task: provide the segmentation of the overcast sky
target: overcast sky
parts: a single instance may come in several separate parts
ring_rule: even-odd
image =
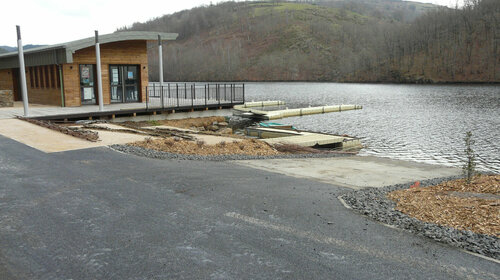
[[[23,44],[56,44],[93,36],[95,30],[99,30],[100,35],[114,32],[117,28],[137,22],[142,22],[152,18],[203,5],[215,4],[223,1],[189,0],[176,1],[158,0],[81,0],[77,1],[71,0],[12,0],[2,2],[2,14],[0,18],[0,45],[17,46],[15,25],[21,25]],[[423,0],[422,2],[453,6],[456,0]]]

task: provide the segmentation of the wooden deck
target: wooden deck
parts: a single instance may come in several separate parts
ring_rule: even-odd
[[[94,118],[110,118],[126,116],[147,115],[160,113],[164,112],[168,113],[179,112],[202,111],[207,110],[228,109],[233,107],[233,104],[216,103],[208,104],[188,104],[174,107],[156,108],[148,108],[146,103],[125,103],[104,105],[104,111],[99,111],[99,105],[86,105],[78,107],[65,107],[44,105],[30,104],[30,118],[50,120],[70,120]],[[16,102],[14,107],[0,108],[0,119],[10,119],[19,116],[23,116],[24,111],[21,102]]]

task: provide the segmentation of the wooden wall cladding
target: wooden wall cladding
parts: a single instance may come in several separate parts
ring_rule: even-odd
[[[140,89],[140,101],[145,102],[146,94],[146,87],[148,84],[148,68],[147,45],[147,41],[125,41],[110,43],[100,45],[101,57],[101,63],[103,90],[103,100],[104,104],[110,104],[110,91],[109,68],[109,64],[128,65],[138,65],[139,69],[140,81],[139,85]],[[79,74],[79,64],[96,64],[95,47],[93,46],[77,51],[73,56],[73,63],[63,65],[63,76],[66,106],[80,106],[81,102]]]
[[[0,70],[0,90],[13,90],[13,84],[12,69],[2,69],[4,70]]]

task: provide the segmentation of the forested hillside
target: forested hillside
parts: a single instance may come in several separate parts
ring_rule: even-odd
[[[433,82],[500,82],[499,64],[500,20],[500,0],[469,0],[463,8],[453,9],[426,4],[393,0],[321,0],[296,2],[228,2],[184,11],[160,17],[144,23],[137,23],[119,30],[142,30],[180,33],[177,41],[167,43],[164,48],[164,69],[165,81],[233,81],[238,80],[257,81],[291,81],[400,82],[428,83]],[[150,44],[150,74],[152,80],[157,80],[157,46]]]

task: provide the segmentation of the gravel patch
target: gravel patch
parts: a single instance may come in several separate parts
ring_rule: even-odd
[[[387,193],[397,190],[410,188],[411,183],[394,185],[381,188],[368,188],[347,193],[340,196],[348,206],[361,213],[383,223],[395,226],[399,228],[407,230],[413,233],[433,239],[437,241],[462,248],[469,251],[500,260],[500,239],[494,236],[479,234],[469,231],[465,231],[430,223],[424,222],[395,210],[396,203],[386,197]],[[442,182],[459,178],[460,177],[447,177],[427,180],[421,182],[421,187],[424,187],[438,184]]]
[[[326,153],[314,154],[298,154],[278,155],[262,156],[240,155],[235,154],[231,155],[219,155],[209,156],[197,155],[179,154],[160,151],[135,146],[123,145],[110,145],[111,148],[118,151],[140,156],[157,159],[165,159],[188,160],[211,161],[245,160],[266,159],[277,159],[300,158],[324,158],[339,157],[352,156],[352,154]]]

